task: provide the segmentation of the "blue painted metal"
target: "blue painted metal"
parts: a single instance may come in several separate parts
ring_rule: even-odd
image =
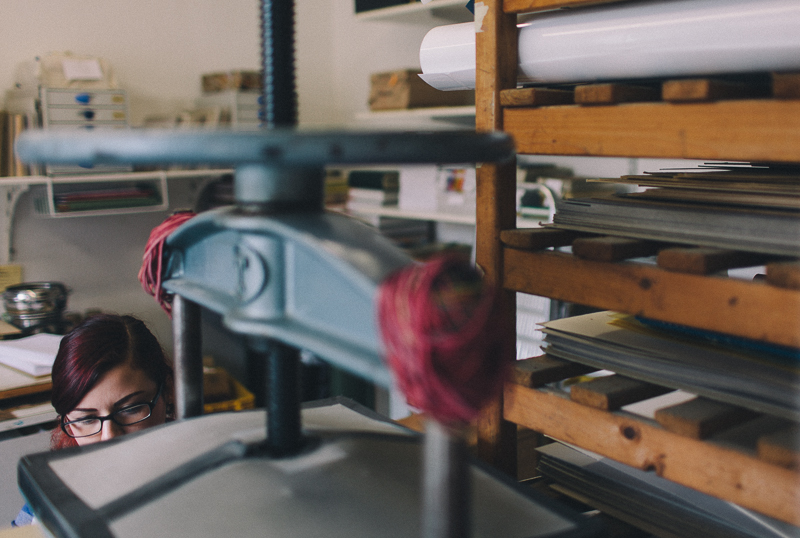
[[[389,274],[413,262],[401,251],[367,225],[343,215],[322,211],[323,166],[333,163],[451,163],[497,161],[513,158],[513,144],[505,134],[437,131],[416,133],[304,132],[288,129],[272,129],[259,132],[126,131],[76,132],[28,131],[21,136],[16,147],[23,160],[56,163],[208,164],[236,166],[235,194],[238,205],[201,214],[183,224],[166,242],[166,268],[163,285],[166,290],[220,314],[226,326],[235,333],[278,341],[313,353],[334,364],[383,386],[390,386],[391,374],[382,359],[383,349],[376,319],[376,291]]]
[[[412,263],[407,256],[368,226],[354,219],[339,214],[319,212],[273,214],[269,218],[246,214],[230,207],[202,213],[176,230],[167,241],[169,263],[164,288],[223,315],[224,324],[236,333],[272,338],[312,352],[322,358],[384,386],[389,386],[390,376],[382,360],[383,351],[376,324],[374,298],[378,286],[390,273]]]
[[[305,131],[290,129],[274,129],[254,132],[149,130],[130,129],[126,130],[98,130],[84,133],[31,130],[23,133],[16,146],[20,158],[27,162],[43,162],[67,164],[107,164],[114,163],[137,164],[182,164],[235,166],[249,162],[281,167],[320,167],[330,164],[466,163],[503,161],[514,157],[514,147],[511,138],[503,133],[478,133],[466,131],[440,131],[406,132]]]

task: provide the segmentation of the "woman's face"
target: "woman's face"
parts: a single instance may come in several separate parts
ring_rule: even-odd
[[[127,363],[115,368],[106,373],[85,396],[74,409],[66,415],[65,421],[69,422],[97,417],[106,417],[122,409],[152,402],[158,392],[159,386],[141,370],[133,368]],[[141,430],[164,423],[166,419],[166,395],[169,391],[164,387],[150,414],[149,418],[128,426],[121,426],[112,420],[103,420],[100,432],[84,437],[76,437],[76,441],[80,446],[107,440],[125,434]],[[119,423],[132,419],[125,418],[136,410],[122,412],[117,415]],[[148,409],[144,406],[145,416]],[[78,432],[73,427],[73,434]]]

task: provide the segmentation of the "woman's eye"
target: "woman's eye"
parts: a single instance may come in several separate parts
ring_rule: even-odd
[[[84,418],[80,418],[70,421],[70,425],[71,424],[81,427],[79,426],[84,426],[89,425],[99,420],[95,417],[82,417]]]
[[[139,404],[130,407],[124,408],[118,411],[117,414],[123,416],[135,416],[140,414],[145,406],[144,404]]]

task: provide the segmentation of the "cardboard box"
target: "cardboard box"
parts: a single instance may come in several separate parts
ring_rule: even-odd
[[[474,105],[474,91],[440,91],[430,86],[418,77],[419,71],[409,69],[371,74],[371,87],[369,99],[370,110],[388,110],[430,107]]]
[[[251,89],[261,89],[263,85],[261,74],[259,71],[230,71],[232,72],[210,73],[202,75],[202,88],[204,92],[218,92],[226,90]]]

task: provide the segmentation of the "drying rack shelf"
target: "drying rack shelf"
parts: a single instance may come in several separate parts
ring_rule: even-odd
[[[573,401],[568,394],[541,385],[543,375],[548,373],[546,367],[538,370],[539,380],[528,381],[533,387],[511,382],[506,385],[504,396],[504,419],[642,470],[655,471],[658,475],[697,490],[796,525],[800,524],[800,514],[797,509],[800,498],[800,482],[797,471],[785,466],[785,461],[770,461],[774,453],[772,442],[787,433],[791,436],[797,424],[777,422],[770,416],[750,417],[740,423],[728,423],[727,433],[739,427],[738,436],[720,434],[701,439],[664,428],[654,420],[621,410],[616,405],[604,410],[601,405]],[[522,360],[518,369],[535,368],[525,362],[554,362],[546,356]],[[635,403],[636,398],[628,398],[624,403]],[[551,376],[547,381],[552,382],[560,378]],[[574,384],[571,392],[578,392]]]
[[[476,125],[479,131],[503,131],[513,136],[519,154],[610,157],[681,158],[714,161],[800,163],[800,76],[796,73],[760,73],[655,81],[634,80],[572,85],[517,87],[517,16],[554,9],[610,4],[618,0],[486,0],[481,32],[476,34]],[[612,247],[621,238],[580,234],[557,229],[515,230],[513,215],[514,171],[509,165],[481,166],[478,182],[477,260],[490,282],[506,290],[503,331],[514,337],[513,301],[507,297],[519,291],[748,339],[800,349],[800,264],[794,256],[757,258],[752,252],[726,252],[721,258],[735,261],[702,271],[663,266],[656,261],[663,249],[682,248],[703,256],[695,245],[656,246],[640,240],[630,254],[604,257],[576,249],[575,240],[589,239]],[[785,461],[766,460],[757,449],[760,437],[740,446],[720,439],[745,424],[743,420],[711,436],[692,437],[670,430],[658,421],[579,402],[547,385],[581,374],[572,372],[542,382],[508,383],[503,397],[485,411],[478,425],[478,453],[487,461],[511,474],[515,473],[518,424],[640,469],[646,469],[684,485],[799,526],[800,522],[800,425],[790,420]],[[765,266],[764,277],[753,280],[724,276],[726,268]]]
[[[767,258],[765,280],[751,281],[712,274],[697,274],[675,267],[665,269],[653,263],[620,257],[613,261],[602,261],[602,252],[593,258],[547,249],[551,247],[570,245],[581,234],[548,228],[502,231],[504,268],[503,285],[506,289],[559,299],[568,302],[644,316],[659,320],[786,346],[800,347],[798,324],[800,317],[800,290],[794,282],[800,275],[800,262],[778,257]],[[636,245],[638,252],[649,251],[654,255],[659,246],[654,242],[621,239],[629,245]],[[706,249],[696,248],[694,256],[683,249],[684,258],[710,257]],[[755,257],[748,253],[729,253],[729,258],[740,260]],[[620,245],[600,237],[609,250]],[[726,266],[714,266],[715,271],[726,270]]]

